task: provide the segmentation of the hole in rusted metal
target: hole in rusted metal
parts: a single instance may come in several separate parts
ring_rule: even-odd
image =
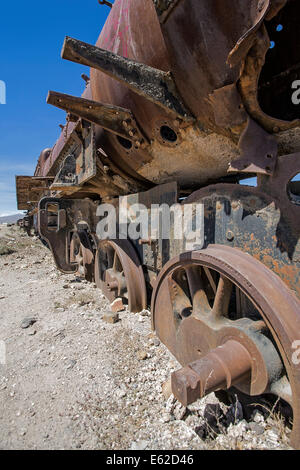
[[[239,181],[240,186],[241,185],[245,185],[248,186],[257,187],[257,177],[250,177],[252,178],[247,178]]]
[[[277,119],[291,121],[300,118],[300,107],[297,100],[292,98],[298,95],[295,82],[300,79],[300,39],[299,32],[300,10],[300,5],[298,0],[290,0],[277,16],[265,23],[270,39],[270,47],[266,55],[265,63],[260,76],[258,90],[258,99],[260,106],[265,113]]]
[[[287,186],[287,190],[289,198],[294,204],[300,205],[300,173],[298,173],[295,177],[290,180]]]
[[[51,230],[56,231],[58,228],[58,217],[59,205],[55,203],[50,203],[52,204],[47,204],[46,208],[47,214],[47,224],[48,230]]]
[[[176,142],[178,137],[177,136],[176,132],[168,126],[165,125],[160,128],[160,132],[162,139],[168,142],[172,142],[172,143]]]
[[[132,147],[132,142],[130,140],[120,137],[122,136],[117,136],[117,138],[119,142],[126,150],[130,150]]]

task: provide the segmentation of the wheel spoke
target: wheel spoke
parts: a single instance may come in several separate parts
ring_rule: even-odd
[[[228,316],[228,312],[229,306],[233,285],[231,281],[227,278],[221,275],[219,281],[216,293],[212,310],[213,315],[217,317],[224,316]]]
[[[115,272],[119,272],[121,273],[123,272],[123,268],[118,255],[117,252],[115,252],[114,257],[113,265],[113,269]]]
[[[107,256],[108,264],[108,268],[114,267],[113,266],[114,262],[115,250],[110,247],[107,250]]]
[[[187,278],[188,285],[190,292],[194,313],[199,313],[208,312],[210,309],[208,300],[207,295],[204,288],[203,280],[201,275],[202,271],[198,266],[190,266],[185,269]]]
[[[211,273],[210,269],[206,267],[204,267],[204,270],[206,275],[213,290],[214,294],[216,294],[216,290],[217,290],[215,281],[214,280]]]

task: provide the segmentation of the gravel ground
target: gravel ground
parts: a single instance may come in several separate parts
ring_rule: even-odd
[[[179,404],[170,393],[167,385],[163,387],[170,374],[180,366],[151,331],[149,311],[136,314],[125,311],[120,313],[120,320],[114,324],[107,323],[103,318],[110,306],[95,285],[70,275],[64,275],[57,271],[50,253],[36,237],[29,238],[15,226],[0,226],[0,270],[0,339],[6,346],[6,364],[0,364],[0,449],[149,449],[153,450],[202,449],[289,449],[288,438],[290,431],[276,413],[269,413],[263,407],[253,408],[253,415],[246,420],[239,401],[225,407],[213,394],[187,408]]]

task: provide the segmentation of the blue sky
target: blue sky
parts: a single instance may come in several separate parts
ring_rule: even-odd
[[[84,88],[84,82],[81,78],[81,73],[89,74],[88,68],[61,59],[60,54],[64,38],[67,35],[95,44],[110,9],[106,6],[99,5],[97,0],[53,0],[46,2],[39,0],[1,2],[0,59],[0,80],[6,83],[6,104],[0,104],[0,215],[16,212],[15,175],[32,175],[41,150],[46,147],[52,147],[60,133],[59,124],[65,122],[65,112],[46,104],[46,97],[49,89],[80,96]]]
[[[108,6],[98,5],[98,0],[53,0],[46,2],[37,0],[1,2],[0,56],[0,86],[2,81],[6,83],[6,104],[0,104],[0,216],[17,211],[15,188],[15,175],[32,175],[39,155],[42,149],[53,146],[60,133],[59,124],[65,122],[65,112],[46,104],[46,97],[49,89],[80,96],[85,87],[80,73],[90,74],[88,68],[61,59],[60,54],[64,38],[67,34],[94,45],[110,10]],[[1,85],[0,87],[0,103],[1,101]]]

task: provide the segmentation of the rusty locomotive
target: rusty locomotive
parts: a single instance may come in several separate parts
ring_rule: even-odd
[[[27,211],[26,226],[36,220],[38,233],[51,249],[58,269],[65,273],[77,272],[98,285],[111,302],[121,299],[133,313],[151,305],[153,329],[183,367],[172,375],[172,392],[182,403],[188,404],[210,392],[234,389],[252,397],[270,395],[280,398],[291,407],[293,414],[292,446],[300,449],[300,362],[299,357],[300,329],[300,184],[295,177],[300,172],[300,110],[292,95],[300,84],[300,39],[298,33],[300,6],[298,0],[115,0],[114,4],[98,0],[112,9],[95,46],[66,36],[62,52],[62,58],[90,67],[90,77],[84,76],[86,86],[81,98],[50,91],[47,99],[49,103],[66,111],[66,121],[56,145],[41,152],[34,176],[16,176],[18,208]],[[120,200],[127,208],[139,202],[150,211],[153,204],[181,205],[182,210],[197,203],[202,208],[201,241],[191,246],[185,238],[177,240],[173,229],[168,239],[161,236],[138,238],[102,238],[97,230],[99,204],[112,204],[118,212]],[[256,177],[256,186],[241,184],[248,177]]]

